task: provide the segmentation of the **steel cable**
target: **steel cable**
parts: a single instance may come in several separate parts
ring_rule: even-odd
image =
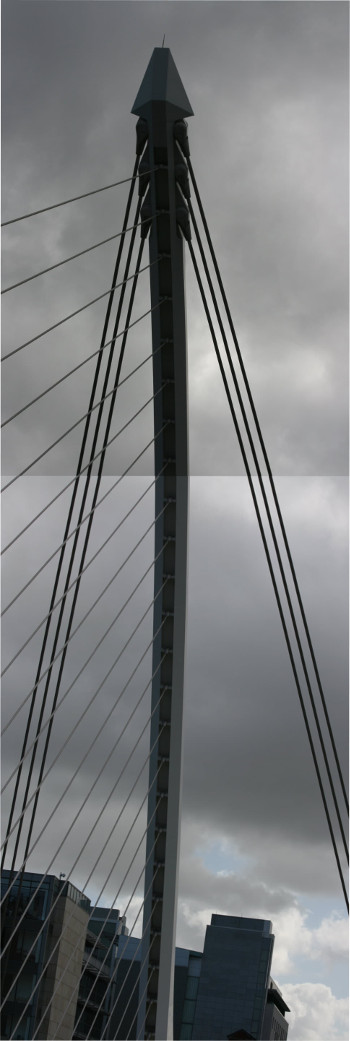
[[[133,179],[129,192],[124,218],[123,227],[113,274],[111,291],[107,307],[96,365],[92,388],[90,396],[89,407],[93,405],[94,401],[111,312],[114,296],[114,287],[117,281],[120,263],[124,246],[125,237],[134,191],[135,182]],[[76,475],[70,483],[74,484],[58,565],[51,599],[50,608],[52,607],[55,599],[64,559],[66,540],[69,533],[79,482],[91,417],[88,414],[83,435]],[[36,689],[34,688],[33,695],[26,727],[22,749],[21,758],[23,758],[26,749],[36,697]],[[10,830],[16,803],[21,774],[21,767],[17,777],[7,828],[7,835]],[[38,680],[40,673],[50,627],[50,613],[49,613],[44,636],[36,679]],[[139,160],[136,156],[133,173],[133,178],[137,171]],[[3,865],[7,847],[5,841],[2,863]],[[129,274],[127,270],[123,274]],[[124,290],[123,286],[121,297]]]
[[[40,729],[46,705],[52,669],[52,660],[55,654],[66,601],[66,591],[69,584],[80,532],[79,529],[84,511],[92,470],[92,461],[89,462],[78,520],[78,527],[71,550],[70,559],[64,587],[64,598],[61,604],[51,655],[51,660],[44,691],[37,728],[37,734]],[[109,412],[100,459],[97,480],[92,505],[93,512],[97,500],[120,372],[127,336],[127,331],[123,337],[115,382],[115,392],[110,403]],[[32,716],[36,699],[37,689],[45,652],[51,620],[49,613],[43,638],[32,701],[29,713],[22,752],[23,757],[27,743]],[[78,576],[71,606],[66,634],[66,645],[62,655],[53,701],[53,710],[57,700],[67,649],[81,578]],[[112,339],[103,386],[102,399],[106,393],[120,316],[123,304],[126,286],[124,285],[120,294]],[[85,428],[80,452],[76,479],[65,531],[66,536],[69,531],[72,514],[87,437],[89,422],[88,418]],[[142,254],[142,247],[138,255],[127,314],[126,327],[129,326],[132,308]],[[24,809],[29,791],[37,748],[37,742],[33,748],[31,761],[23,799],[22,809]],[[92,511],[86,530],[80,564],[80,571],[83,567],[93,519]],[[47,730],[40,771],[39,784],[44,771],[47,752],[51,734],[52,720]],[[94,456],[103,408],[103,402],[98,412],[92,446],[90,452],[90,460]],[[55,599],[65,548],[63,544],[50,604],[51,609]],[[36,812],[39,793],[35,796],[24,859],[26,859]],[[101,349],[105,340],[111,311],[112,295],[107,310],[101,341]],[[128,274],[136,231],[134,230],[130,241],[124,277]],[[12,803],[9,824],[12,820],[21,774],[20,767]],[[115,281],[124,242],[122,237],[115,267],[113,283]],[[91,398],[95,395],[100,362],[102,355],[102,348],[97,365]],[[16,839],[12,863],[14,865],[21,833],[22,825],[21,821]],[[133,184],[129,194],[128,206],[124,218],[125,227],[132,200]],[[136,221],[139,216],[141,202],[139,199],[136,211]]]
[[[29,587],[32,583],[61,550],[63,543],[61,543],[37,570],[6,606],[1,613],[1,617],[3,617],[19,598]],[[111,493],[119,483],[121,479],[120,476],[99,500],[95,507],[95,511],[101,504]],[[145,452],[165,428],[164,426],[157,434],[153,440],[147,444]],[[74,528],[64,541],[65,545],[73,536],[77,528]],[[90,516],[91,510],[82,518],[82,524]],[[125,380],[120,382],[120,386]],[[139,364],[143,366],[144,362]],[[162,347],[164,343],[159,346]]]
[[[58,702],[55,711],[51,713],[41,728],[39,736],[42,736],[48,725],[50,720],[56,714],[80,676],[92,659],[96,652],[104,641],[134,594],[151,569],[155,561],[150,564],[132,592],[107,629],[85,661],[66,692]],[[155,525],[156,521],[153,521],[149,527],[133,549],[128,555],[83,617],[71,634],[70,640],[72,639],[92,612],[107,590],[119,575],[124,567],[129,561],[134,553]],[[18,763],[3,785],[0,793],[3,794],[19,768],[20,768],[35,744],[35,738],[30,746],[28,746],[23,757]],[[97,691],[86,707],[80,719],[80,722],[95,699]],[[58,658],[63,648],[57,653],[55,661]],[[67,740],[60,750],[62,751],[69,739]],[[75,728],[71,732],[70,737],[74,732]],[[166,504],[161,513],[166,509]],[[32,691],[25,697],[28,698]],[[156,561],[159,555],[159,553],[155,559]]]
[[[78,990],[77,1001],[79,1000],[79,989],[83,979],[84,973],[89,971],[89,962],[96,947],[103,936],[104,929],[110,918],[110,915],[113,905],[112,906],[106,918],[87,959],[78,982],[75,986],[68,1003],[65,1008],[64,1014],[57,1026],[55,1037],[57,1036],[57,1032],[60,1028],[64,1017],[75,995]],[[106,951],[105,956],[96,975],[93,985],[88,995],[85,999],[84,1005],[79,1017],[75,1019],[74,1028],[75,1033],[82,1015],[83,1015],[92,993],[101,974],[107,959],[115,943],[116,938],[114,935]],[[129,906],[132,898],[135,893],[146,867],[155,847],[156,840],[146,861],[139,876],[131,897],[127,906]],[[114,978],[111,977],[108,984],[101,1003],[97,1011],[96,1016],[98,1015],[110,987],[114,982]],[[113,901],[114,904],[118,898],[126,877],[125,875],[123,881]],[[161,797],[159,797],[152,819],[161,802]],[[93,1027],[95,1022],[95,1018],[89,1029],[89,1034]],[[107,1023],[102,1033],[105,1034],[108,1025]],[[143,835],[139,847],[140,848],[145,836]],[[90,916],[89,923],[93,920],[93,916]],[[143,900],[140,911],[142,909],[144,902]],[[113,1014],[114,1007],[109,1016]],[[125,911],[122,917],[125,918]],[[38,1030],[40,1025],[35,1029]],[[117,974],[117,967],[115,974]]]
[[[6,491],[17,480],[22,477],[40,461],[67,436],[75,429],[90,415],[115,393],[113,388],[96,402],[90,410],[82,416],[50,445],[33,460],[21,471],[17,474],[3,487],[2,492]],[[138,409],[132,417],[123,426],[117,433],[116,437],[120,436],[153,400],[153,394],[145,403],[142,407]]]
[[[69,828],[46,869],[45,876],[46,877],[54,861],[64,844],[100,778],[107,764],[114,753],[129,724],[142,701],[153,679],[165,658],[165,653],[159,665],[144,688],[132,712],[114,744],[112,749],[86,795]],[[151,642],[147,647],[129,678],[128,682],[124,686],[115,704],[98,732],[99,737],[123,696],[127,688],[130,684],[139,667],[152,645]],[[120,774],[111,791],[100,813],[98,818],[79,852],[79,856],[70,870],[70,874],[75,867],[90,838],[113,794],[122,774]],[[52,815],[55,813],[93,747],[92,742],[80,763],[57,803],[53,811]],[[153,709],[151,715],[146,722],[133,748],[132,755],[144,735],[154,711]],[[51,816],[37,837],[30,851],[30,856],[37,845],[52,817]],[[2,904],[7,898],[8,894],[20,875],[22,870],[20,867],[16,876],[12,881],[4,899],[3,897]],[[33,895],[31,902],[34,900],[37,893],[40,888],[41,882]],[[130,761],[131,755],[123,768],[123,772]],[[46,774],[46,777],[54,765],[52,763]],[[20,923],[19,922],[16,928],[11,935],[12,938]],[[27,913],[28,908],[27,906],[25,913]],[[103,686],[102,682],[99,689]],[[57,755],[54,762],[58,759]]]
[[[147,920],[146,924],[133,955],[132,959],[130,959],[130,966],[126,973],[122,984],[118,991],[113,1007],[109,1015],[107,1024],[103,1032],[104,1034],[108,1028],[113,1014],[119,1001],[125,985],[130,974],[130,972],[151,920],[154,908],[159,901],[156,901],[154,906]],[[123,951],[123,957],[127,948],[129,939],[134,938],[136,941],[138,938],[132,936],[133,930],[140,915],[145,905],[146,899],[149,893],[159,869],[159,865],[157,865],[152,879],[132,926]],[[118,1023],[118,1032],[121,1030],[122,1024],[137,986],[139,986],[139,980],[141,976],[142,970],[150,953],[148,951],[143,961],[141,960],[139,976],[132,989],[126,1005],[124,1006],[122,1016]],[[153,852],[156,843],[154,843],[146,863],[147,864]],[[118,959],[116,968],[115,977],[118,975],[119,959]],[[149,949],[150,952],[153,943],[152,939]],[[129,903],[124,912],[123,918],[128,908]]]
[[[109,1026],[112,1017],[123,990],[136,956],[152,917],[155,906],[159,903],[158,899],[153,906],[138,944],[125,977],[122,985],[119,989],[113,1006],[108,1015],[108,1020],[104,1028],[102,1037],[104,1036]],[[137,921],[145,905],[146,899],[152,887],[154,879],[157,875],[159,866],[157,865],[153,878],[147,890],[135,919],[126,943],[124,949],[124,954],[130,938]],[[153,853],[156,843],[156,838],[145,863],[123,914],[124,919],[126,914],[149,860]],[[118,971],[118,961],[117,963],[114,977],[111,977],[107,986],[103,999],[89,1028],[88,1038],[93,1029],[98,1015],[101,1010],[103,1002],[109,989],[115,981]],[[119,1031],[139,980],[137,980],[132,990],[127,1004],[124,1008],[122,1018],[119,1022],[118,1027]],[[81,1017],[90,999],[95,986],[95,980],[88,996],[85,1001],[81,1015],[76,1019],[74,1030],[77,1027]],[[98,979],[105,963],[111,951],[113,939],[109,946],[96,978]],[[144,965],[148,955],[148,952],[141,966],[140,973]],[[158,799],[156,810],[160,804],[161,799]],[[99,939],[103,934],[103,928],[99,935]],[[89,966],[87,961],[85,968],[88,970]]]
[[[131,231],[150,221],[148,216],[147,218],[138,222],[138,223],[126,228],[125,230],[112,235],[103,240],[60,261],[18,282],[7,287],[1,291],[2,295],[51,271],[98,248],[103,245],[120,237],[127,232]],[[2,362],[6,360],[22,348],[18,348],[4,355],[1,360]],[[161,211],[157,211],[153,216],[158,216]]]
[[[130,1033],[133,1028],[133,1024],[138,1017],[139,1013],[141,1007],[149,985],[149,981],[148,979],[141,996],[139,994],[139,1000],[136,1012],[131,1022],[127,1036],[126,1041],[130,1038]],[[148,958],[152,947],[155,937],[154,936],[149,947]],[[145,1024],[145,1019],[143,1020],[141,1033],[143,1036]],[[142,968],[145,965],[147,958],[147,953],[142,964]]]
[[[35,688],[42,682],[50,668],[59,657],[65,650],[82,625],[85,618],[89,616],[96,605],[101,599],[105,591],[121,572],[126,563],[129,561],[135,550],[139,548],[142,542],[146,537],[154,526],[155,522],[152,523],[143,535],[135,545],[133,549],[124,560],[113,577],[109,580],[107,584],[99,595],[97,599],[90,609],[85,614],[71,634],[69,638],[61,647],[55,655],[47,669],[43,672],[39,681],[26,696],[22,706],[17,710],[16,715],[24,705]],[[109,534],[97,551],[87,564],[85,564],[78,576],[71,584],[68,588],[67,592],[73,588],[78,580],[85,571],[93,562],[105,547],[105,546],[116,533],[135,507],[144,497],[149,488],[148,487],[141,498],[128,512],[114,531]],[[11,663],[12,664],[21,653],[34,635],[44,624],[46,619],[44,618],[41,623],[28,638],[26,642],[17,654],[6,667],[4,670],[5,672]],[[4,729],[3,733],[8,729],[9,723],[15,718],[15,714],[11,718]],[[54,610],[64,598],[61,597],[54,606],[52,610]],[[168,505],[167,503],[163,510],[161,510],[159,515],[164,512]],[[103,638],[108,634],[110,627],[109,628],[104,635]],[[23,761],[25,756],[20,760],[20,766]],[[155,482],[153,481],[149,487],[152,487]],[[7,781],[4,787],[6,787],[9,781]],[[88,660],[91,661],[92,654]],[[41,730],[42,734],[45,727]],[[101,639],[98,645],[103,641]],[[55,713],[51,713],[50,717]],[[26,754],[28,754],[28,749]]]
[[[331,773],[328,759],[311,686],[309,674],[301,642],[297,623],[292,603],[274,526],[261,472],[244,404],[234,368],[231,363],[231,372],[250,446],[252,453],[269,525],[292,623],[315,722],[337,817],[347,860],[349,863],[349,853],[340,811]],[[230,354],[227,340],[208,267],[191,203],[189,203],[190,213],[211,295],[224,344],[227,357],[230,358]]]
[[[296,594],[302,618],[307,641],[313,665],[320,696],[340,782],[346,807],[349,813],[349,803],[343,776],[337,751],[334,736],[315,655],[311,636],[305,612],[287,535],[279,503],[272,472],[267,452],[244,363],[219,269],[194,173],[190,159],[187,160],[192,183],[198,204],[208,244],[234,343],[248,398],[255,424],[267,471],[269,481],[278,517]],[[232,358],[228,355],[229,364],[232,372]]]
[[[189,245],[190,253],[214,345],[226,393],[249,483],[259,527],[278,608],[296,685],[312,756],[315,768],[328,825],[346,905],[349,911],[349,904],[343,875],[329,813],[310,728],[306,713],[305,707],[285,620],[268,547],[257,500],[247,458],[237,420],[226,376],[219,350],[201,279],[197,263],[191,242]]]
[[[94,693],[85,707],[79,718],[43,776],[41,781],[28,800],[22,812],[12,826],[11,831],[7,834],[6,842],[21,820],[34,798],[37,792],[46,780],[49,774],[58,760],[89,710],[109,677],[125,651],[140,628],[156,599],[159,594],[153,599],[133,630],[130,636],[115,659]],[[44,733],[54,715],[56,714],[80,676],[117,621],[125,607],[132,597],[129,597],[129,600],[124,604],[87,659],[65,693],[52,712],[41,729],[40,735]],[[115,703],[107,719],[98,732],[100,734],[134,676],[137,670],[152,646],[152,640],[146,648],[122,691],[122,693]],[[65,792],[69,788],[77,773],[92,749],[96,739],[96,735],[93,740],[78,767]],[[37,839],[35,845],[36,845],[47,825],[45,825]],[[4,786],[4,790],[12,778],[13,773]],[[25,754],[28,755],[33,746],[30,747]],[[50,817],[50,821],[54,813],[57,808],[56,806]],[[30,854],[35,847],[33,846],[30,851]],[[147,574],[151,568],[150,566],[146,573]],[[163,583],[162,587],[167,583]]]
[[[98,896],[94,908],[95,908],[119,859],[133,828],[148,797],[150,791],[158,775],[160,766],[150,785],[136,815],[133,820],[132,824],[112,866],[103,887]],[[61,941],[65,931],[68,926],[69,922],[62,931],[53,949],[42,973],[37,981],[26,1006],[22,1011],[20,1019],[22,1019],[28,1006],[32,1000],[34,994],[41,981],[42,977],[58,946]],[[121,811],[120,812],[113,826],[110,836],[111,837],[121,817],[140,776],[148,762],[153,749],[151,749]],[[28,952],[15,979],[11,983],[11,991],[19,979],[19,978],[27,961],[35,947],[38,939],[46,925],[46,920],[45,920],[38,934],[32,947]],[[100,854],[83,888],[82,893],[83,893],[100,858]],[[70,957],[67,961],[63,975],[67,969],[75,952],[76,947],[71,953]],[[59,893],[50,909],[49,918],[60,897]],[[140,847],[148,829],[148,824],[139,844]],[[2,1003],[1,1008],[2,1008],[10,993],[9,991]],[[17,1023],[15,1029],[19,1026]],[[3,952],[5,954],[5,947]]]
[[[79,308],[69,314],[60,320],[25,342],[18,346],[13,353],[17,353],[67,322],[69,320],[75,317],[96,303],[110,294],[111,290],[110,288],[91,300]],[[134,277],[133,273],[121,282],[115,285],[114,291],[120,288]],[[140,269],[140,273],[149,270],[154,264],[158,262],[158,257],[156,260]],[[11,417],[1,423],[1,429],[9,423],[13,417]],[[29,405],[19,411],[23,412]],[[15,415],[19,415],[18,411]]]
[[[26,695],[21,704],[15,711],[1,731],[1,735],[3,736],[9,727],[14,721],[18,714],[25,705],[33,692],[35,688],[35,684],[34,686],[27,695]],[[151,529],[154,523],[153,521],[152,523],[146,531],[136,544],[133,550],[129,553],[128,557],[124,561],[120,568],[114,577],[118,577],[117,576],[139,546]],[[99,549],[84,568],[84,573],[96,557],[102,550],[113,535],[118,530],[119,524],[113,531],[106,539]],[[26,642],[21,648],[20,650],[8,664],[3,671],[3,675],[13,663],[24,648],[30,641],[32,637],[36,633],[32,633]],[[44,677],[48,673],[49,665],[46,670],[41,674],[39,682],[40,683]],[[160,430],[156,436],[160,436],[160,435],[168,424],[165,424],[161,431]],[[74,631],[74,633],[78,631],[81,623],[80,622]],[[54,662],[59,658],[60,650],[55,657]],[[74,588],[75,582],[74,580],[69,589]],[[121,479],[122,480],[124,475],[118,479],[118,484]],[[60,603],[62,598],[57,602]],[[62,650],[64,645],[63,644],[61,650]],[[42,626],[40,625],[38,629]]]
[[[103,192],[117,186],[137,180],[139,178],[146,176],[160,168],[162,164],[159,164],[152,169],[112,183],[79,195],[62,201],[25,214],[15,218],[2,222],[0,227],[5,227],[39,214],[45,213],[52,210],[86,198],[93,195]]]
[[[135,675],[151,648],[153,643],[154,636],[142,654],[122,690],[117,700],[101,728],[101,732],[113,713],[115,709],[120,702]],[[99,685],[98,689],[95,693],[94,700],[113,671],[121,656],[142,623],[147,613],[147,611],[133,631],[129,639],[123,649],[117,657]],[[7,901],[8,896],[18,879],[21,875],[25,866],[25,862],[23,862],[11,881],[7,891],[1,902],[0,907]],[[38,843],[49,822],[47,822],[31,847],[28,856],[32,854]],[[166,655],[164,654],[159,664],[150,679],[143,692],[143,696],[162,664]],[[47,771],[41,783],[43,783],[58,759],[62,749],[60,749]],[[79,765],[79,770],[93,747],[93,742],[88,749]],[[66,794],[78,771],[77,769],[63,794],[62,798]],[[55,855],[50,862],[49,866],[46,870],[45,877],[53,863],[58,851],[57,849]],[[35,798],[36,790],[32,794],[28,804]],[[160,631],[164,622],[162,622],[157,631],[157,636]],[[34,900],[37,890],[36,890],[29,904]],[[63,845],[67,836],[65,835],[61,845]],[[71,872],[75,866],[75,863],[71,869]],[[94,781],[91,791],[95,785]],[[55,808],[58,808],[59,802]],[[20,925],[20,921],[16,928]]]
[[[24,911],[22,916],[13,930],[10,938],[4,947],[1,956],[5,955],[7,949],[19,928],[36,896],[39,891],[43,881],[47,876],[54,861],[72,830],[110,759],[114,753],[129,724],[141,702],[151,683],[154,676],[152,676],[142,693],[130,716],[114,744],[108,756],[91,786],[69,827],[69,828],[46,869],[45,874],[38,885]],[[104,812],[116,790],[118,784],[126,769],[129,764],[134,753],[146,731],[152,717],[161,699],[152,711],[135,743],[131,752],[103,805],[82,846],[79,850],[79,853],[70,870],[69,875],[74,870],[80,858],[92,836],[98,824],[101,820]],[[104,845],[100,851],[91,873],[85,885],[84,889],[89,881],[113,833],[114,825],[111,833],[109,833]],[[12,880],[11,885],[8,889],[1,903],[6,903],[10,892],[13,886],[21,874],[20,868],[15,878]],[[77,769],[72,778],[55,807],[54,814],[62,801],[78,771]],[[116,704],[120,702],[122,696],[130,682],[132,677],[131,677],[121,693]],[[141,775],[150,756],[148,756],[137,778],[134,787]],[[44,831],[46,826],[45,826],[36,840],[31,851],[32,852]],[[111,715],[112,711],[98,733],[99,736]],[[88,753],[87,752],[79,766],[78,770],[85,760]],[[90,745],[89,751],[94,746]],[[127,798],[129,799],[133,789]],[[163,690],[161,697],[163,697],[164,692]]]
[[[7,425],[57,387],[96,356],[99,352],[99,348],[81,362],[66,373],[47,388],[36,396],[1,423],[1,429]],[[125,377],[119,382],[119,388],[123,385],[161,349],[167,341],[163,340],[159,347],[141,362]],[[128,280],[134,276],[133,275],[128,277]],[[119,286],[124,285],[121,282]]]
[[[89,954],[90,959],[93,955],[93,951],[95,950],[102,935],[105,924],[109,921],[111,911],[119,896],[130,870],[130,868],[134,862],[147,833],[149,826],[153,819],[161,802],[162,796],[159,796],[156,806],[146,828],[143,833],[130,863],[127,871],[119,887],[115,897],[113,903],[100,931],[97,935],[94,943]],[[77,944],[75,949],[72,953],[62,973],[57,985],[56,990],[61,983],[68,967],[77,947]],[[83,971],[79,981],[74,990],[70,1000],[66,1006],[64,1014],[65,1014],[80,984],[84,971]],[[114,869],[116,862],[115,861],[107,879],[97,899],[99,900],[105,888],[111,874]],[[55,995],[55,990],[45,1011],[45,1015]],[[93,915],[91,912],[89,919],[88,924],[93,920]],[[141,878],[145,869],[146,863],[141,872]],[[56,1029],[57,1031],[59,1029],[62,1021],[61,1020]],[[38,1024],[36,1028],[36,1033],[39,1029],[41,1024]],[[153,781],[149,788],[148,794],[152,787],[154,782]],[[97,900],[93,909],[94,911],[97,904]],[[160,766],[157,771],[157,778],[160,768]],[[97,978],[99,974],[101,970],[98,971]]]
[[[119,896],[129,872],[131,864],[130,864],[116,895],[113,900],[109,912],[106,917],[99,933],[96,939],[96,941],[90,953],[89,958],[91,957],[95,948],[103,933],[104,928],[110,917],[111,911]],[[140,880],[151,857],[156,843],[156,838],[151,850],[148,855],[147,859],[137,880],[136,884],[129,900],[123,917],[124,917],[139,884]],[[133,859],[134,860],[143,840],[159,806],[163,796],[160,795],[155,808],[148,822],[147,827],[141,839]],[[167,688],[165,688],[162,692],[156,704],[153,709],[150,717],[147,722],[147,726],[154,713],[159,706]],[[113,938],[108,948],[104,959],[102,962],[98,973],[96,979],[98,979],[112,946],[113,946]],[[88,960],[79,981],[73,991],[69,1004],[70,1004],[79,986],[85,971],[88,971]],[[90,997],[95,985],[95,981],[93,986],[85,1003],[86,1005]],[[135,921],[138,918],[145,901],[144,899]],[[75,1021],[75,1030],[82,1016],[80,1015],[78,1020]],[[158,740],[158,737],[152,746],[151,753],[154,749]],[[161,767],[161,763],[158,768],[156,777],[157,777]],[[91,1025],[90,1030],[94,1027],[95,1019]],[[62,1019],[56,1028],[59,1029],[62,1022]],[[60,977],[60,983],[64,974]],[[69,1006],[68,1004],[65,1010],[66,1011]],[[147,895],[151,886],[150,886],[146,895]],[[153,782],[152,783],[149,790],[151,789]],[[98,898],[100,898],[101,892]]]
[[[94,562],[99,555],[104,550],[110,539],[114,537],[135,508],[145,497],[147,493],[154,484],[154,480],[143,493],[139,500],[134,503],[116,527],[109,533],[100,546],[87,563],[83,567],[80,574],[84,575],[86,571]],[[111,584],[117,577],[127,562],[152,529],[154,522],[151,523],[145,532],[125,559],[113,577],[108,582],[90,609],[85,614],[70,636],[69,643],[71,641],[80,628],[83,622],[89,615]],[[47,614],[40,622],[28,637],[16,654],[5,667],[1,675],[2,677],[8,669],[19,657],[36,634],[45,625],[47,618]],[[64,598],[63,593],[51,608],[51,616]],[[66,591],[70,592],[76,584],[78,578],[75,578]],[[64,648],[64,643],[57,652],[54,659],[55,662]],[[42,672],[40,682],[42,683],[48,669],[47,667],[46,672]],[[22,706],[27,702],[27,694],[24,699]]]
[[[77,480],[74,476],[34,517],[25,526],[2,550],[2,554],[12,547],[17,540],[46,512],[69,487]],[[144,449],[138,454],[129,466],[118,479],[118,481],[122,480],[129,472],[132,467],[138,462],[159,435],[158,432],[148,443]],[[55,551],[54,556],[69,540],[70,535],[62,540],[59,548]],[[80,471],[79,476],[85,473],[90,464],[88,462]],[[102,452],[97,452],[92,461],[95,462],[100,456]],[[115,441],[115,436],[108,442],[107,447]],[[85,515],[88,517],[90,513]],[[73,535],[76,529],[74,529]]]
[[[60,551],[62,544],[60,545],[31,577],[1,612],[2,618],[7,613],[20,597],[57,554]],[[154,480],[151,483],[127,513],[119,524],[122,525],[132,512],[135,507],[141,502],[148,492],[154,485]],[[96,504],[95,511],[105,499],[115,488],[120,479],[118,479]],[[81,519],[83,524],[92,511],[90,511]],[[76,529],[73,529],[65,543],[67,543],[74,533]]]
[[[133,956],[130,960],[130,965],[125,975],[124,981],[119,989],[113,1006],[108,1015],[108,1020],[103,1032],[105,1036],[107,1029],[110,1029],[110,1022],[122,993],[139,949],[143,941],[147,929],[151,920],[154,908],[159,901],[156,901],[148,918],[144,929]],[[136,923],[145,905],[145,903],[159,869],[159,865],[157,865],[153,877],[135,918],[126,942],[123,953],[127,950],[129,939],[139,939],[132,936]],[[155,840],[136,885],[125,909],[122,917],[125,918],[126,914],[146,866],[155,848],[156,840]],[[118,1033],[120,1030],[134,992],[139,981],[137,981],[132,990],[127,1003],[124,1007],[122,1017],[118,1024]],[[107,988],[114,983],[118,973],[118,964],[119,958],[116,965],[115,978],[112,978]],[[148,951],[146,956],[140,967],[140,975],[148,956]],[[94,1024],[93,1022],[89,1031],[93,1028]]]

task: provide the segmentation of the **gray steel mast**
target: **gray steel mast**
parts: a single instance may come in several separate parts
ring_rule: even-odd
[[[187,168],[175,143],[178,138],[185,153],[188,147],[185,117],[193,113],[169,49],[162,47],[154,50],[132,110],[139,118],[137,129],[139,152],[149,139],[139,169],[147,175],[140,179],[140,193],[148,186],[141,213],[142,218],[150,217],[150,225],[143,225],[142,235],[150,232],[149,244],[152,315],[152,330],[156,491],[155,496],[155,582],[152,707],[150,747],[154,747],[150,760],[144,915],[137,1037],[164,1039],[173,1038],[173,995],[182,759],[182,725],[186,602],[188,478],[187,370],[183,238],[190,236],[186,198],[189,194]]]

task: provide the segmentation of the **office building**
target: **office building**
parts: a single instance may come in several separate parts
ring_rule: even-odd
[[[4,904],[3,927],[3,950],[10,937],[16,921],[22,920],[3,958],[2,995],[8,995],[2,1011],[1,1024],[1,1038],[31,1039],[36,1034],[37,1039],[49,1039],[56,1035],[61,1038],[72,1038],[76,1005],[75,993],[81,974],[86,932],[89,914],[90,901],[69,882],[52,876],[27,872],[14,883]],[[6,895],[13,873],[4,870],[2,874],[2,896]],[[69,959],[71,964],[61,983],[60,978]]]
[[[3,949],[10,938],[16,920],[22,919],[3,959],[2,995],[8,995],[2,1011],[1,1038],[31,1039],[34,1035],[43,1041],[52,1037],[85,1039],[93,1028],[93,1038],[101,1038],[106,1029],[115,1000],[115,984],[114,979],[118,940],[121,933],[126,933],[125,919],[121,917],[118,910],[101,907],[91,908],[90,900],[68,881],[54,876],[25,872],[22,879],[14,883],[4,904],[3,923]],[[2,897],[6,896],[13,873],[4,870],[2,874]]]
[[[111,1018],[109,1031],[105,1038],[111,1038],[121,1041],[127,1037],[131,1039],[136,1038],[139,997],[139,984],[142,940],[129,936],[122,936],[119,941],[116,980],[116,1002],[114,1012]],[[192,1024],[191,1018],[193,1010],[192,1002],[193,994],[197,992],[202,957],[201,953],[177,947],[175,951],[174,998],[174,1039],[180,1038],[184,1019]]]
[[[263,920],[213,914],[206,932],[192,1035],[193,1041],[220,1038],[226,1039],[236,1031],[245,1029],[254,1038],[262,1038],[263,1021],[270,975],[274,940],[271,922]]]
[[[109,1020],[114,1008],[116,997],[116,989],[115,974],[118,942],[120,935],[127,935],[125,919],[121,917],[117,909],[110,909],[97,906],[92,910],[86,934],[80,983],[77,1000],[73,1039],[84,1039],[90,1036],[97,1038],[109,1037]]]
[[[203,954],[176,947],[174,986],[174,1041],[222,1041],[244,1039],[286,1041],[288,1030],[285,1012],[289,1010],[270,974],[274,941],[271,921],[214,914],[207,928]],[[105,1036],[121,1040],[126,1037],[135,1040],[139,997],[139,983],[141,952],[141,941],[131,937],[122,937],[118,949],[115,1010],[111,1020],[111,1032]]]
[[[288,1024],[285,1018],[285,1012],[290,1011],[283,998],[281,992],[274,981],[270,978],[264,1015],[262,1037],[267,1038],[272,1041],[286,1041],[288,1032]]]

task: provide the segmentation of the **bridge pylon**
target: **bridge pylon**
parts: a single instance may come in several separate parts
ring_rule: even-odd
[[[169,49],[162,47],[154,50],[132,110],[139,118],[137,126],[137,148],[144,151],[140,166],[140,191],[144,196],[141,214],[143,235],[149,235],[154,401],[155,465],[155,549],[152,708],[150,746],[153,750],[150,758],[144,913],[137,1038],[173,1038],[173,992],[179,849],[186,600],[188,487],[187,363],[183,239],[191,236],[186,200],[189,196],[187,168],[176,145],[179,140],[183,154],[189,154],[185,118],[193,113]]]

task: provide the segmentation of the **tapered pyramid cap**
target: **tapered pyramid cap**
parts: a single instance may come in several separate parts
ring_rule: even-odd
[[[170,51],[168,48],[155,48],[146,71],[131,111],[136,115],[145,117],[150,105],[154,102],[165,102],[169,108],[171,117],[175,120],[194,115]]]

